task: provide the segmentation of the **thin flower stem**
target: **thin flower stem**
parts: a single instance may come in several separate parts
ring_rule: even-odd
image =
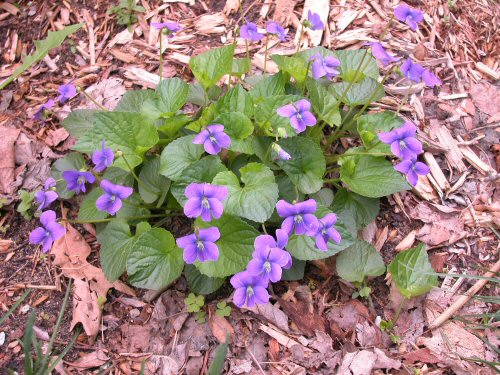
[[[305,77],[302,89],[302,95],[304,95],[306,88],[306,84],[309,72],[310,67],[312,62],[310,61],[308,61],[308,64],[307,64]],[[325,122],[324,124],[326,124]],[[324,128],[324,125],[323,126]]]
[[[246,55],[248,60],[251,62],[249,48],[248,40],[246,39],[245,39]],[[252,71],[250,69],[249,74],[249,76],[252,75]]]
[[[399,318],[401,313],[402,309],[403,306],[406,301],[406,298],[402,298],[402,299],[396,311],[394,318],[392,320],[392,324],[395,325]]]
[[[399,105],[396,112],[396,115],[400,115],[399,114],[402,108],[407,101],[411,90],[413,85],[413,81],[409,83],[411,84],[410,85],[408,89],[405,94],[404,98],[403,99]]]
[[[88,99],[99,108],[104,111],[108,111],[104,106],[99,103],[90,95],[84,90],[82,88],[78,87],[78,91],[79,91]]]
[[[323,182],[326,183],[335,183],[340,181],[340,178],[333,178],[331,179],[324,179]]]
[[[267,234],[268,234],[267,230],[266,229],[265,223],[262,223],[262,228],[264,233]]]
[[[153,191],[144,183],[144,182],[140,180],[131,166],[125,156],[123,152],[121,152],[120,156],[122,157],[129,170],[138,184],[139,185],[147,191],[152,194],[156,195],[158,193]]]
[[[139,208],[150,209],[158,209],[155,206],[151,205],[143,205],[132,202],[128,200],[122,200],[122,202],[128,205]]]
[[[171,217],[181,215],[178,213],[171,213],[167,214],[157,214],[138,216],[124,217],[119,219],[121,219],[126,221],[129,220],[136,220],[154,218],[160,218]],[[108,222],[112,221],[116,219],[115,217],[111,217],[111,218],[100,219],[96,220],[79,220],[65,219],[61,219],[61,221],[75,224],[94,223],[101,223]]]
[[[381,156],[386,156],[388,155],[384,153],[368,152],[350,152],[347,154],[342,154],[327,156],[326,158],[327,162],[334,162],[338,160],[339,158],[349,156],[362,155]]]
[[[266,77],[266,71],[267,63],[268,51],[268,47],[269,37],[266,35],[265,52],[264,65],[263,69],[264,69],[263,75],[265,79]]]
[[[163,30],[161,30],[159,36],[159,83],[161,83],[163,77],[162,73],[163,69],[163,52],[162,43],[163,37],[162,39]]]
[[[337,109],[341,104],[341,103],[345,98],[347,94],[357,79],[359,74],[365,70],[366,66],[363,65],[367,55],[368,55],[368,51],[369,50],[365,49],[361,60],[356,69],[355,74],[351,81],[349,83],[346,89],[345,89],[337,103]],[[369,59],[368,62],[369,64]]]
[[[298,42],[296,52],[295,51],[296,55],[299,51],[300,52],[301,47],[301,43],[304,33],[305,29],[304,31],[304,26],[305,25],[301,24],[301,29]]]

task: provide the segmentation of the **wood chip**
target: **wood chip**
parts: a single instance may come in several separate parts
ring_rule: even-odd
[[[441,146],[446,148],[445,156],[451,166],[458,170],[459,173],[463,173],[467,170],[467,166],[465,164],[462,159],[462,153],[459,148],[456,141],[453,137],[448,129],[444,126],[440,124],[439,120],[435,119],[430,119],[430,127],[431,135],[435,137],[439,142]]]
[[[416,230],[412,230],[395,248],[396,251],[400,252],[411,248],[415,240],[416,235],[417,231]]]
[[[431,173],[438,186],[439,186],[441,190],[446,191],[450,189],[450,185],[441,169],[438,164],[432,153],[426,152],[424,154],[424,158],[431,171]]]
[[[302,349],[306,352],[312,352],[312,350],[306,347],[303,347],[300,343],[278,331],[270,327],[263,324],[259,324],[259,329],[278,341],[278,343],[285,347],[290,348],[295,345],[298,345],[302,347]]]
[[[490,78],[496,81],[498,81],[500,78],[500,73],[492,69],[483,63],[481,62],[476,62],[476,68],[482,73],[486,75]]]

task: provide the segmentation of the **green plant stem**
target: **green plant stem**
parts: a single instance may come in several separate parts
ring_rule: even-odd
[[[340,178],[333,178],[331,179],[324,179],[323,182],[326,183],[335,183],[340,181]]]
[[[159,83],[161,83],[163,77],[162,72],[163,74],[163,52],[162,43],[163,37],[162,39],[163,30],[161,30],[159,36]]]
[[[262,228],[264,233],[267,234],[268,234],[267,230],[266,229],[265,223],[262,223]]]
[[[399,105],[396,112],[396,115],[400,115],[399,114],[402,108],[407,101],[411,90],[413,85],[413,81],[412,81],[408,89],[405,94],[405,95],[403,99]]]
[[[264,61],[264,66],[263,68],[264,70],[263,75],[265,79],[266,77],[266,69],[267,65],[268,51],[268,46],[269,38],[266,34],[265,52]]]
[[[304,81],[301,92],[302,92],[302,95],[304,95],[306,88],[306,84],[309,72],[310,67],[312,62],[310,61],[309,60],[306,69],[306,71]],[[323,124],[322,130],[323,129],[326,123],[325,121]]]
[[[141,180],[139,178],[132,167],[131,166],[125,156],[123,152],[121,152],[120,156],[122,157],[129,170],[138,184],[139,185],[147,191],[152,194],[156,195],[158,193],[153,191]]]
[[[178,213],[174,213],[176,214],[155,214],[138,216],[124,217],[120,219],[127,220],[136,220],[152,218],[160,218],[176,216],[181,215]],[[64,219],[60,219],[65,222],[77,224],[92,223],[100,223],[109,222],[115,220],[116,218],[112,217],[114,218],[109,218],[94,220],[80,220]]]
[[[99,108],[104,111],[108,111],[104,106],[99,103],[90,95],[84,90],[83,89],[79,87],[78,90],[88,99]]]
[[[304,31],[304,26],[305,25],[301,24],[301,29],[297,46],[295,54],[297,54],[299,51],[300,53],[301,43],[305,29]]]
[[[139,208],[144,209],[157,209],[157,207],[152,205],[143,205],[135,203],[125,199],[126,200],[122,200],[122,202],[128,205]]]
[[[368,152],[351,152],[347,154],[343,154],[331,155],[326,157],[327,162],[335,162],[342,157],[346,157],[350,156],[361,155],[381,156],[386,156],[388,155],[384,153]]]
[[[404,304],[406,302],[406,298],[402,298],[401,302],[400,303],[397,308],[394,318],[392,320],[392,324],[395,325],[399,318]]]
[[[246,54],[247,58],[250,62],[251,65],[251,62],[249,48],[248,40],[246,38],[245,40]],[[250,68],[249,75],[249,76],[252,75],[252,72]]]
[[[360,73],[364,71],[366,67],[363,65],[366,58],[368,54],[368,49],[365,49],[361,60],[356,69],[355,74],[353,78],[349,83],[347,87],[343,92],[340,98],[337,103],[337,107],[335,108],[339,108],[339,107],[349,91],[353,85],[356,81]]]
[[[72,280],[70,277],[67,287],[65,295],[54,329],[53,333],[51,337],[43,358],[41,366],[43,373],[47,373],[44,369],[48,366],[48,361],[50,357],[51,353],[56,337],[59,332],[60,327],[66,308],[70,293],[72,284]]]

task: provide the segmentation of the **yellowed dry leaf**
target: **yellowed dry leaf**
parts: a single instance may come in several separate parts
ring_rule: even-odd
[[[232,336],[234,336],[234,330],[230,323],[223,317],[213,313],[209,320],[209,325],[213,335],[220,343],[224,343],[226,340],[226,333],[228,333]]]

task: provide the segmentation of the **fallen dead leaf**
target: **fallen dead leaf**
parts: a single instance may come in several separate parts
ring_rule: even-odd
[[[370,375],[375,366],[375,362],[377,358],[376,354],[370,351],[366,350],[356,352],[348,353],[347,352],[342,361],[338,374],[349,375]]]
[[[410,364],[412,364],[416,362],[429,363],[433,364],[434,363],[439,363],[439,358],[433,355],[429,349],[427,348],[423,348],[411,352],[405,355],[404,357],[406,362]]]
[[[257,304],[252,307],[247,309],[263,317],[270,322],[285,332],[289,332],[288,319],[287,315],[276,306],[269,302],[265,304]]]
[[[70,328],[72,330],[76,324],[81,323],[87,335],[91,337],[95,337],[99,331],[102,312],[100,305],[100,301],[106,301],[107,292],[110,288],[114,288],[124,293],[135,296],[135,291],[119,280],[111,283],[107,280],[102,270],[88,263],[86,259],[91,254],[91,248],[78,231],[69,224],[66,224],[67,231],[65,235],[54,243],[51,253],[55,256],[53,264],[61,268],[63,275],[74,279],[73,308],[73,316]]]
[[[110,358],[105,354],[103,350],[97,350],[90,353],[85,354],[76,361],[74,362],[64,362],[70,366],[84,369],[88,369],[103,366]]]
[[[113,110],[116,106],[118,102],[125,93],[126,89],[123,83],[123,80],[118,78],[108,78],[97,83],[87,88],[85,91],[99,103],[109,110]],[[88,100],[83,108],[98,109],[96,105]]]
[[[500,104],[500,100],[499,89],[493,85],[485,82],[473,85],[470,90],[470,94],[472,99],[474,103],[482,112],[486,113],[491,116],[493,116],[499,112]]]
[[[216,314],[212,314],[208,322],[213,335],[220,343],[224,343],[226,340],[226,334],[229,333],[231,337],[234,337],[234,330],[230,323],[223,317]]]
[[[16,191],[12,184],[15,178],[15,158],[14,145],[16,140],[19,135],[20,131],[19,129],[5,127],[1,126],[0,129],[0,155],[2,155],[0,162],[0,194],[12,194]]]
[[[56,146],[65,140],[69,137],[69,133],[63,128],[59,128],[49,133],[45,139],[45,143],[49,146],[53,147]]]
[[[8,239],[0,239],[0,252],[6,252],[9,250],[13,243],[13,241]]]

